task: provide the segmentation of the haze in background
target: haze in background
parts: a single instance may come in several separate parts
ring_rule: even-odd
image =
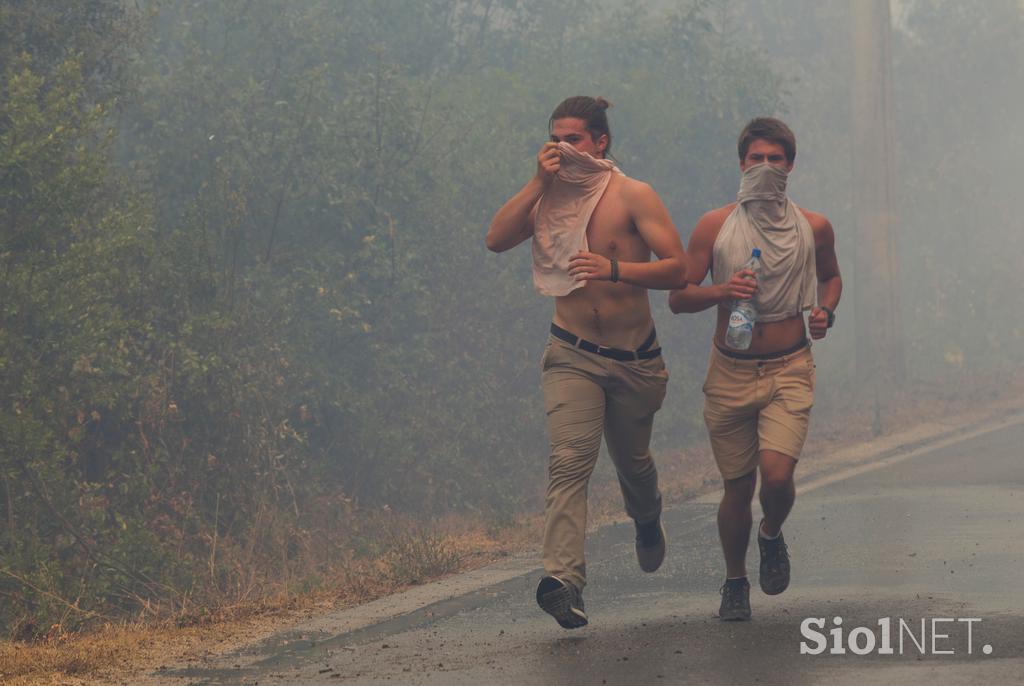
[[[602,95],[611,100],[612,152],[626,173],[651,183],[665,201],[685,241],[702,212],[733,200],[738,184],[737,133],[751,116],[776,114],[792,125],[799,143],[791,197],[833,220],[846,289],[837,327],[819,347],[819,419],[865,411],[856,391],[852,191],[849,18],[847,2],[727,0],[619,8],[616,3],[527,0],[155,2],[0,0],[0,397],[0,558],[1,621],[12,635],[34,635],[57,620],[69,625],[147,607],[188,607],[215,598],[251,597],[281,582],[296,588],[315,587],[322,569],[391,550],[390,525],[455,512],[500,526],[512,514],[539,508],[548,454],[537,379],[552,303],[532,292],[528,249],[491,256],[482,241],[492,213],[531,176],[550,112],[566,95]],[[977,394],[1019,372],[1024,347],[1013,287],[1024,268],[1018,197],[1024,50],[1024,12],[1016,0],[907,2],[894,4],[893,57],[899,303],[910,389],[954,388]],[[704,442],[700,391],[714,315],[671,316],[663,292],[651,296],[673,383],[656,425],[659,457]]]

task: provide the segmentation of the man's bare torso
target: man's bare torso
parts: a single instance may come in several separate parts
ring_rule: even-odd
[[[754,335],[749,349],[743,352],[747,354],[758,354],[769,353],[790,348],[807,338],[805,323],[802,314],[781,321],[773,322],[758,322],[754,329]],[[724,347],[730,312],[726,305],[720,305],[716,308],[717,313],[715,339],[718,344]],[[800,208],[810,224],[815,237],[816,248],[818,245],[821,228],[828,223],[824,216],[814,212]],[[736,205],[732,203],[714,211],[718,227],[712,240],[712,246],[723,224]]]
[[[600,345],[624,349],[634,349],[643,343],[653,326],[646,289],[619,282],[593,280],[567,295],[556,298],[554,322],[575,334]],[[589,251],[624,262],[649,262],[652,251],[638,232],[622,194],[627,185],[636,182],[631,179],[615,174],[594,211],[587,229]]]

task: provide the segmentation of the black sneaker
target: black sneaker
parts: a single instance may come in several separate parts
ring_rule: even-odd
[[[760,524],[757,537],[760,554],[759,581],[762,591],[768,595],[775,595],[780,594],[787,589],[790,581],[790,563],[787,546],[781,531],[776,539],[765,539],[760,534]]]
[[[722,597],[719,612],[719,618],[723,621],[749,621],[751,617],[751,611],[749,601],[749,591],[750,587],[747,577],[737,579],[727,579],[721,588],[720,593]]]
[[[636,533],[636,552],[639,564],[642,570],[649,573],[656,571],[661,565],[664,559],[666,550],[666,543],[665,532],[659,518],[652,522],[644,524],[635,523]]]
[[[568,629],[580,628],[588,624],[588,619],[584,609],[581,591],[573,585],[553,576],[546,576],[541,579],[536,592],[537,603],[544,611],[553,616],[561,627]]]

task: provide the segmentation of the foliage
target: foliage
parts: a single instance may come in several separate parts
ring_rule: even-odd
[[[747,108],[769,106],[758,86],[769,72],[743,69],[741,52],[724,49],[695,6],[664,21],[653,10],[632,18],[578,1],[579,25],[551,4],[529,0],[484,3],[442,0],[387,9],[374,2],[160,3],[134,15],[119,5],[76,5],[38,13],[10,0],[0,5],[24,56],[5,46],[2,150],[3,242],[2,472],[4,622],[14,634],[27,635],[118,611],[181,608],[219,596],[241,597],[271,580],[316,576],[314,566],[360,554],[382,554],[358,512],[383,506],[406,512],[511,512],[537,501],[544,474],[544,439],[535,378],[548,312],[531,291],[525,254],[489,256],[481,238],[490,215],[528,174],[551,107],[571,91],[622,94],[619,148],[624,166],[662,180],[669,206],[696,208],[719,191],[646,132],[669,126],[682,140],[709,141],[697,154],[716,155],[713,141],[734,131]],[[443,550],[428,556],[413,543],[394,546],[398,561],[407,547],[435,567],[453,563]],[[645,98],[674,115],[654,120]],[[680,179],[698,193],[673,192]]]
[[[312,584],[327,565],[378,555],[396,578],[419,578],[451,568],[457,561],[429,526],[430,517],[454,510],[490,520],[538,506],[545,473],[546,444],[537,381],[550,306],[531,291],[528,250],[488,255],[482,239],[491,214],[530,176],[550,111],[566,95],[584,93],[609,97],[615,156],[627,173],[650,182],[663,197],[684,236],[703,210],[730,201],[736,185],[735,134],[748,117],[784,110],[793,87],[749,41],[724,2],[696,1],[681,7],[619,9],[613,3],[528,0],[431,0],[421,3],[245,1],[152,3],[90,2],[46,3],[0,0],[0,497],[0,623],[10,635],[31,636],[126,612],[160,612]],[[653,299],[675,388],[695,389],[704,363],[711,318],[671,319],[657,293]],[[656,443],[664,448],[699,439],[699,394],[673,392],[659,418]],[[910,3],[914,32],[923,42],[954,45],[925,3]],[[924,69],[929,53],[911,40],[898,53],[905,69]],[[985,287],[978,323],[994,311],[996,278],[973,275]],[[928,164],[951,166],[976,139],[966,138]],[[424,529],[410,534],[388,528],[418,514]],[[991,256],[999,274],[1014,267],[1012,251]],[[936,239],[930,259],[940,259],[951,244]],[[950,183],[941,193],[966,203]],[[930,182],[907,171],[916,190]]]

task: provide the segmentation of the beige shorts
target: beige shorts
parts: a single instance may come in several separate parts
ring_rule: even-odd
[[[709,432],[711,446],[719,469],[724,479],[734,479],[745,475],[757,468],[760,450],[772,450],[798,459],[807,435],[815,382],[815,366],[809,345],[789,355],[767,360],[730,358],[713,345],[703,390],[705,394],[704,418]]]

